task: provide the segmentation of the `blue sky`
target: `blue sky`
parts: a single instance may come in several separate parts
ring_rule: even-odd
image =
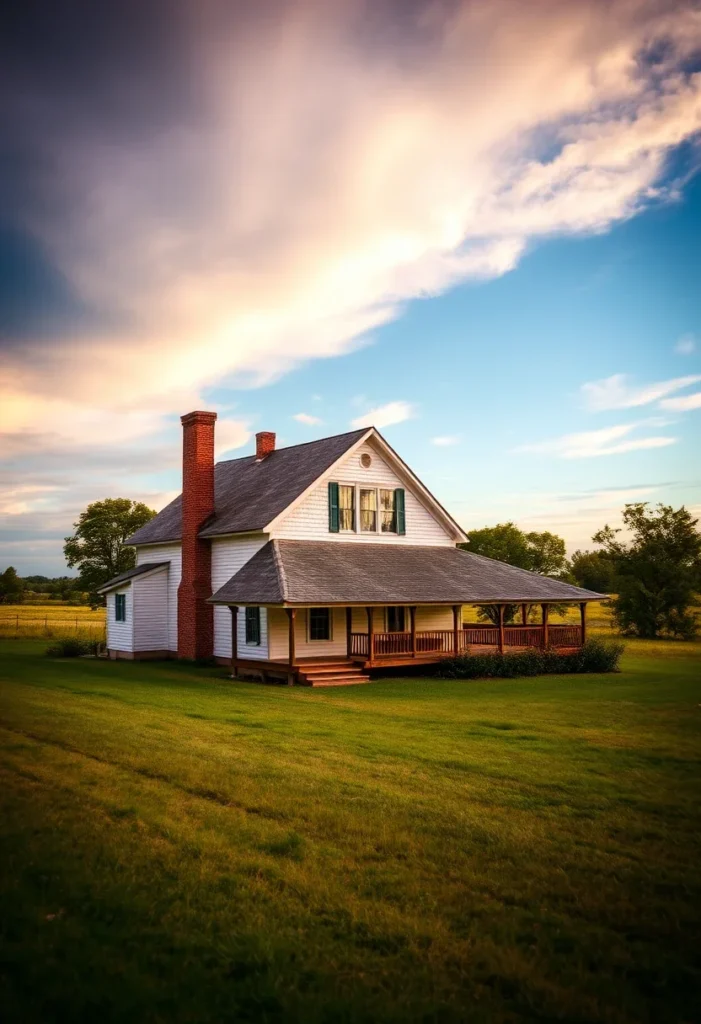
[[[701,21],[693,4],[543,3],[536,8],[500,0],[487,11],[472,3],[404,8],[382,2],[371,26],[356,3],[320,14],[312,3],[270,4],[272,16],[259,21],[224,4],[217,23],[171,22],[156,2],[148,20],[79,19],[43,41],[28,25],[14,45],[0,112],[14,148],[1,180],[8,201],[0,221],[0,568],[13,563],[21,573],[63,574],[62,541],[87,501],[121,494],[161,507],[179,488],[179,414],[198,407],[217,409],[220,450],[227,458],[249,453],[257,429],[275,430],[280,444],[295,444],[374,420],[389,440],[466,529],[511,519],[528,529],[553,529],[575,549],[631,500],[662,501],[701,510],[701,178],[699,167]]]

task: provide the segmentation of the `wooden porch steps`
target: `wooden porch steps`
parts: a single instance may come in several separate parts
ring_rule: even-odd
[[[349,659],[340,660],[332,662],[322,662],[314,664],[309,663],[298,666],[298,681],[300,685],[320,687],[325,686],[343,686],[370,682],[369,676],[363,672],[362,667]]]

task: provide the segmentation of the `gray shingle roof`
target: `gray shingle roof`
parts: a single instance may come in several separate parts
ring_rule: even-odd
[[[98,588],[98,594],[104,591],[145,573],[159,568],[168,566],[170,562],[153,562],[151,563],[143,563],[118,575]]]
[[[201,537],[260,530],[268,524],[367,433],[367,427],[358,430],[308,443],[277,449],[260,463],[252,456],[221,462],[215,466],[215,514],[200,532]],[[153,519],[128,539],[128,544],[142,544],[181,540],[181,496],[178,496]]]
[[[211,599],[214,603],[249,604],[308,604],[324,606],[335,604],[393,604],[582,601],[599,599],[604,595],[545,577],[455,547],[417,546],[393,543],[322,542],[276,540],[267,542]]]

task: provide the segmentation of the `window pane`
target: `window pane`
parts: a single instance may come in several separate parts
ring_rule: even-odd
[[[377,527],[377,494],[375,489],[361,489],[360,494],[360,525],[361,531],[370,532],[375,532]]]
[[[351,486],[341,485],[339,488],[339,526],[341,530],[355,530],[355,488]]]
[[[381,532],[396,532],[395,491],[383,489],[380,492],[381,522]]]
[[[309,611],[309,634],[310,640],[330,640],[330,610],[327,608],[311,608]]]
[[[247,607],[245,611],[245,641],[247,645],[260,645],[260,638],[261,634],[260,625],[260,608]]]
[[[404,607],[387,607],[387,622],[388,632],[405,632],[405,611]]]

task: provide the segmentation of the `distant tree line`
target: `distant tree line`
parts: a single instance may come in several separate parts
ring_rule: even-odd
[[[28,601],[35,601],[41,598],[60,601],[78,605],[86,603],[87,597],[79,579],[64,576],[52,578],[42,575],[18,576],[15,567],[11,566],[0,573],[0,604],[16,604]]]

